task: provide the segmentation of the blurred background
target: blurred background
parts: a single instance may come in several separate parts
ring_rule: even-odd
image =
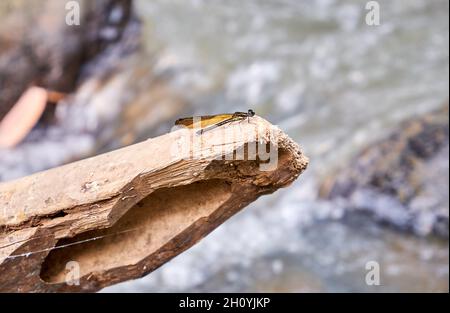
[[[411,0],[379,1],[380,25],[366,25],[367,1],[223,0],[79,0],[81,25],[67,25],[65,1],[54,0],[36,1],[7,0],[0,4],[0,181],[7,181],[166,133],[180,116],[213,114],[254,109],[257,114],[277,125],[299,143],[311,162],[307,170],[291,187],[259,199],[232,218],[195,246],[144,278],[109,287],[103,291],[131,292],[197,291],[204,292],[419,292],[449,291],[449,244],[448,240],[449,182],[448,100],[449,94],[449,2],[445,0]],[[58,95],[47,99],[43,113],[27,109],[23,104],[32,105],[41,101],[26,92],[32,86],[38,86]],[[380,286],[366,285],[366,263],[375,260],[380,266]]]

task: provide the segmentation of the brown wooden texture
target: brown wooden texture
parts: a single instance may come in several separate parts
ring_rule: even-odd
[[[65,292],[96,291],[106,286],[145,275],[193,245],[238,211],[259,197],[286,186],[296,179],[307,166],[308,161],[297,144],[279,129],[260,117],[254,117],[248,120],[228,124],[199,136],[192,130],[183,129],[105,154],[42,172],[10,182],[0,184],[0,291],[17,292]],[[261,159],[252,157],[251,148],[256,143],[260,144],[259,148],[276,149],[277,165],[269,171],[263,170]],[[67,284],[67,263],[76,260],[80,271],[79,285]]]

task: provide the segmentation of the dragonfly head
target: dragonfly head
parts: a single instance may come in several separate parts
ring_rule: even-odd
[[[255,112],[251,109],[249,109],[247,114],[248,114],[249,117],[253,117],[255,114]]]

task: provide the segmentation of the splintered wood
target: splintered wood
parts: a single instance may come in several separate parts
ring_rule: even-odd
[[[225,125],[199,136],[193,130],[183,129],[105,154],[42,172],[0,185],[0,292],[92,292],[113,284],[145,275],[193,245],[238,211],[262,195],[271,193],[290,184],[306,169],[308,161],[296,143],[280,130],[258,116],[251,119]]]

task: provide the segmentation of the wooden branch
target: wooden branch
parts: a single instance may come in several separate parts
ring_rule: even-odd
[[[19,292],[52,292],[95,291],[115,283],[144,276],[190,247],[238,211],[261,195],[271,193],[295,180],[306,167],[308,161],[299,148],[287,135],[260,117],[253,117],[249,121],[235,122],[197,136],[193,130],[183,129],[105,154],[42,172],[14,181],[0,184],[0,291]],[[263,149],[275,152],[266,163],[262,161]],[[268,165],[275,160],[276,166],[267,171]]]

